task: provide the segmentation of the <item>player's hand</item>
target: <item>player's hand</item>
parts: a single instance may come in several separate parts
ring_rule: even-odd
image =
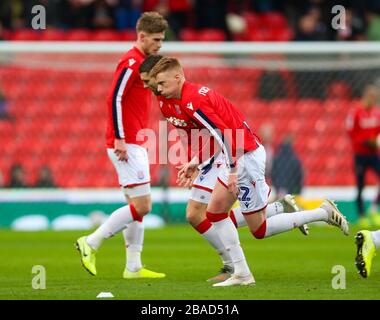
[[[115,139],[114,144],[114,152],[117,157],[119,161],[127,161],[128,159],[127,151],[125,141],[122,139]]]
[[[238,196],[239,192],[239,190],[237,184],[238,180],[237,175],[237,173],[230,173],[228,177],[228,191],[236,197]]]
[[[190,176],[190,177],[183,175],[182,174],[180,178],[179,176],[176,182],[179,186],[187,188],[191,188],[196,177],[198,176],[199,170],[196,168]],[[177,169],[181,168],[183,165],[182,166],[178,166]]]
[[[179,186],[187,187],[191,187],[192,183],[197,175],[197,166],[199,165],[189,162],[187,163],[176,167],[177,170],[179,170],[178,174],[178,178],[176,182]]]

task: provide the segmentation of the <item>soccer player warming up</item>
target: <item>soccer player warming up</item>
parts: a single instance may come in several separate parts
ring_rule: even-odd
[[[118,176],[119,183],[129,204],[114,211],[102,225],[90,235],[79,238],[75,244],[81,255],[81,261],[85,269],[92,275],[96,275],[95,255],[104,240],[123,230],[126,247],[126,265],[123,275],[125,279],[138,278],[163,278],[165,274],[151,271],[142,267],[141,256],[144,236],[143,217],[150,212],[151,206],[149,161],[146,149],[142,148],[137,133],[148,125],[151,102],[151,91],[145,87],[139,76],[138,68],[145,57],[158,52],[161,46],[168,23],[162,16],[155,12],[146,12],[141,16],[136,25],[137,37],[136,45],[125,54],[120,60],[115,73],[111,91],[108,100],[108,123],[106,137],[107,151],[110,159],[114,166]]]
[[[326,199],[318,209],[290,213],[281,213],[268,218],[266,212],[269,190],[264,177],[266,153],[258,137],[251,131],[241,112],[232,103],[212,89],[186,81],[178,59],[166,57],[160,60],[151,71],[150,75],[155,78],[157,85],[157,91],[166,98],[179,100],[179,105],[181,112],[186,113],[199,128],[206,128],[219,143],[226,158],[226,167],[219,173],[218,178],[207,207],[206,216],[219,233],[224,247],[229,251],[234,270],[233,275],[225,281],[214,284],[216,286],[250,285],[256,283],[248,266],[240,244],[236,228],[227,214],[239,195],[241,211],[253,236],[260,239],[284,232],[311,222],[322,221],[338,227],[342,230],[345,235],[349,234],[348,222],[332,201]],[[179,174],[190,175],[197,168],[197,164],[191,161],[183,167]]]
[[[182,176],[179,183],[186,187],[191,185],[191,195],[186,210],[186,216],[188,221],[201,235],[220,255],[223,265],[219,274],[207,280],[210,282],[220,282],[229,278],[233,272],[233,265],[229,251],[223,244],[219,234],[214,226],[206,216],[206,210],[219,173],[225,166],[223,155],[209,152],[210,159],[208,159],[199,165],[198,170],[194,171],[193,179]],[[177,129],[185,131],[187,138],[191,137],[192,130],[197,130],[197,126],[187,114],[180,111],[178,104],[181,102],[171,99],[167,99],[157,92],[157,86],[153,78],[148,75],[151,70],[164,56],[158,55],[151,55],[145,59],[139,68],[141,78],[145,85],[151,89],[157,98],[159,107],[164,117]],[[266,212],[268,217],[285,212],[294,212],[299,210],[293,196],[287,195],[274,203],[268,205]],[[229,217],[236,227],[246,226],[246,222],[239,206],[234,206],[229,212]],[[188,146],[186,145],[189,155],[192,149],[196,149],[200,146],[191,146],[191,139],[187,139]],[[308,230],[307,225],[304,225],[299,227],[303,234],[308,235]]]
[[[365,278],[370,276],[372,263],[372,260],[376,254],[376,250],[380,247],[380,229],[376,231],[361,230],[357,233],[355,237],[357,249],[357,252],[355,260],[355,264],[357,268],[360,275]]]

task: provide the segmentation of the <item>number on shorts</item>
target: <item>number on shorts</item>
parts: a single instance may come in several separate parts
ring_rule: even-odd
[[[249,191],[250,189],[247,187],[241,186],[243,187],[239,187],[240,190],[244,192],[241,198],[239,198],[239,201],[250,201],[250,198],[248,197]]]

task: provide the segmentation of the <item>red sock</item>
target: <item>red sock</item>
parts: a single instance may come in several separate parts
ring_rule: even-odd
[[[207,217],[210,222],[218,222],[227,218],[228,218],[228,213],[212,213],[207,211],[206,214]]]
[[[200,223],[200,224],[195,227],[196,230],[201,234],[202,234],[209,230],[212,226],[211,222],[207,219],[207,218]]]
[[[133,219],[136,221],[142,222],[143,220],[143,219],[137,212],[133,204],[130,204],[130,208]]]
[[[232,209],[230,212],[230,217],[236,228],[238,228],[238,226],[236,218],[234,213]]]
[[[260,239],[264,238],[265,237],[266,229],[266,219],[256,231],[252,233],[255,238]]]

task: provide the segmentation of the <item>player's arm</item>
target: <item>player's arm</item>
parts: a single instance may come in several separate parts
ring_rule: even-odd
[[[216,140],[222,149],[225,155],[228,167],[230,172],[228,180],[228,188],[231,193],[237,195],[238,191],[237,184],[237,169],[236,158],[233,154],[233,142],[230,135],[226,134],[229,129],[225,123],[217,113],[213,111],[211,107],[206,103],[202,103],[200,102],[198,106],[192,106],[192,108],[185,107],[185,112],[200,124],[209,130],[209,131]]]
[[[136,76],[136,71],[130,68],[126,67],[119,67],[115,75],[114,84],[112,91],[112,117],[114,136],[114,151],[116,155],[120,161],[128,159],[126,146],[125,141],[125,137],[123,123],[123,111],[124,99],[126,99],[126,93],[130,88],[135,80]]]

